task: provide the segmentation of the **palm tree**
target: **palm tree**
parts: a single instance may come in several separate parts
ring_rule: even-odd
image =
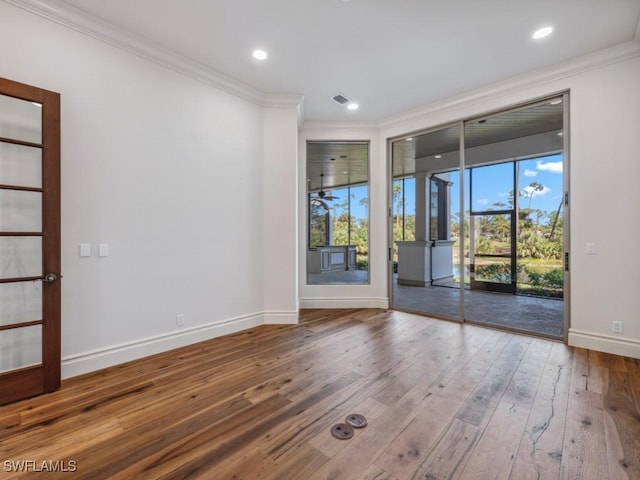
[[[533,181],[535,182],[530,183],[528,187],[523,190],[522,195],[526,197],[529,199],[527,208],[530,209],[530,207],[532,199],[536,192],[540,192],[544,190],[544,186],[541,183]]]

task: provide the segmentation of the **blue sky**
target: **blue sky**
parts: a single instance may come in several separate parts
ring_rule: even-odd
[[[357,218],[366,218],[367,214],[366,210],[366,206],[362,203],[364,199],[368,199],[368,186],[363,185],[350,188],[351,200],[350,209],[351,215]],[[340,215],[343,211],[346,211],[346,203],[345,203],[348,193],[348,189],[332,189],[330,194],[340,197],[332,202],[328,202],[330,206],[334,208],[332,215],[336,216]],[[339,207],[342,203],[345,205],[344,209]]]
[[[563,196],[562,177],[562,156],[558,154],[519,162],[519,190],[528,194],[519,198],[519,204],[520,208],[540,209],[549,213],[557,210]],[[509,194],[513,184],[513,163],[508,163],[473,169],[472,206],[474,211],[480,211],[500,208],[496,203],[508,204]],[[454,180],[454,184],[451,189],[452,212],[459,212],[459,181]],[[469,176],[467,171],[466,185],[467,189],[467,202],[469,193]],[[541,185],[535,191],[530,185],[535,182]]]
[[[520,161],[519,189],[530,195],[520,197],[520,208],[526,208],[538,209],[548,212],[556,211],[562,198],[562,167],[563,167],[561,154]],[[499,203],[508,204],[509,193],[513,187],[513,162],[477,168],[473,172],[474,179],[473,192],[473,210],[478,211],[502,208],[495,205]],[[450,178],[453,183],[451,190],[452,213],[460,212],[459,203],[460,180],[458,172],[452,172]],[[405,208],[405,213],[411,215],[415,213],[413,202],[408,199],[414,199],[415,191],[415,183],[408,180],[405,184],[405,197],[407,201]],[[466,185],[468,203],[469,189],[469,174],[467,170]],[[534,181],[541,185],[537,190],[530,186]]]

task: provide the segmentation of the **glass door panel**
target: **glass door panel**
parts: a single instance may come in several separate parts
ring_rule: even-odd
[[[27,237],[15,236],[0,236],[0,280],[25,278],[26,277],[41,277],[43,273],[42,270],[42,238],[38,236]]]
[[[467,186],[465,223],[468,228],[468,248],[465,244],[465,255],[470,264],[469,290],[465,296],[464,320],[560,338],[564,336],[564,311],[562,303],[541,298],[534,285],[540,283],[544,273],[540,273],[557,256],[558,269],[547,275],[550,282],[562,278],[561,263],[562,241],[555,238],[554,223],[561,231],[562,183],[562,160],[564,117],[563,98],[555,98],[522,108],[466,122],[464,130],[465,166],[469,179]]]
[[[23,187],[42,188],[42,150],[36,147],[7,143],[0,143],[0,163],[2,167],[0,170],[0,185],[11,185]]]
[[[25,282],[0,283],[0,326],[38,321],[42,316],[42,282],[38,281],[27,281]]]
[[[40,364],[42,363],[42,325],[35,325],[5,330],[0,330],[0,373],[6,372]]]
[[[36,233],[42,231],[42,194],[38,192],[5,189],[0,191],[0,231],[7,232],[11,231],[16,232],[32,232]]]
[[[460,236],[459,224],[460,206],[459,144],[460,128],[456,125],[450,127],[395,141],[392,145],[392,167],[393,175],[392,198],[393,265],[391,297],[393,307],[449,319],[460,320],[460,285],[461,277],[458,245]]]
[[[29,143],[40,144],[42,139],[42,105],[37,102],[33,102],[20,99],[5,95],[0,95],[0,137]]]

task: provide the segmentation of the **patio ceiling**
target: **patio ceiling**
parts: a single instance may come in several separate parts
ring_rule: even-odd
[[[558,134],[562,131],[563,119],[563,106],[559,97],[518,110],[474,119],[465,123],[465,147],[471,148],[548,133]],[[366,183],[368,179],[368,158],[369,146],[368,142],[347,142],[316,141],[307,143],[307,177],[308,191],[313,192],[320,190],[322,173],[322,186],[325,190]],[[397,140],[393,144],[393,178],[411,175],[419,171],[425,160],[441,155],[444,159],[439,164],[439,170],[454,169],[458,167],[459,131],[458,124],[449,127]],[[539,153],[546,153],[550,148],[546,145],[540,145]]]
[[[308,192],[314,192],[320,190],[322,173],[322,186],[324,190],[367,183],[368,179],[368,168],[369,146],[368,142],[307,142],[307,176]]]
[[[465,122],[465,148],[468,149],[551,132],[557,134],[562,131],[563,119],[563,105],[560,101],[561,96],[538,104],[514,111],[475,119]],[[440,162],[442,170],[459,168],[459,125],[452,126],[423,134],[395,141],[393,145],[393,155],[394,159],[393,174],[394,178],[412,174],[419,170],[420,163],[415,160],[433,158],[439,156],[448,157],[449,161],[444,164]],[[540,145],[540,153],[546,152],[548,147]],[[495,160],[505,160],[499,157]]]

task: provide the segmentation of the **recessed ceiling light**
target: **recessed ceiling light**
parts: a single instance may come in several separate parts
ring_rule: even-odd
[[[356,103],[350,103],[347,105],[347,109],[352,110],[357,110],[359,107],[360,106]]]
[[[533,39],[540,39],[544,38],[548,36],[552,33],[553,29],[554,28],[550,26],[546,26],[539,29],[534,32],[532,36]]]
[[[435,158],[438,159],[442,158],[442,155],[435,155]]]
[[[268,56],[267,52],[261,49],[258,49],[254,50],[252,55],[253,57],[254,58],[258,60],[266,60]]]

